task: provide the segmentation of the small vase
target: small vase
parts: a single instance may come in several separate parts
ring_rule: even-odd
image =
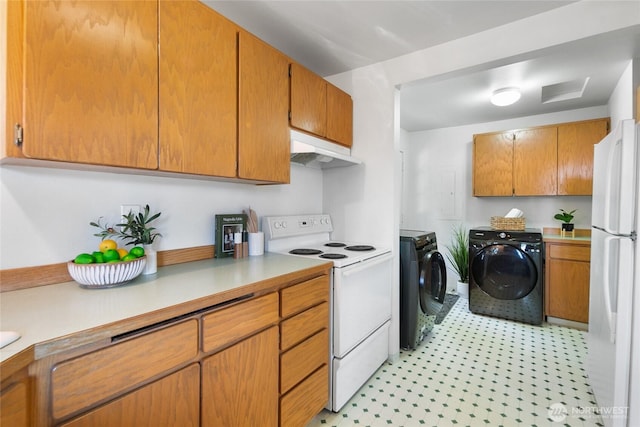
[[[469,284],[467,283],[458,281],[457,284],[457,293],[461,298],[468,299],[469,295]]]
[[[157,271],[157,253],[151,244],[143,245],[147,259],[145,268],[142,274],[146,275],[155,274]]]

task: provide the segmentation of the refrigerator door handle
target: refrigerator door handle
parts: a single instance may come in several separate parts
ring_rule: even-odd
[[[611,343],[615,343],[616,335],[616,319],[617,309],[612,305],[611,290],[612,284],[610,278],[609,269],[611,268],[610,263],[610,242],[617,237],[611,236],[607,236],[604,240],[603,264],[604,268],[603,275],[603,285],[606,316],[608,322],[609,338]]]
[[[613,178],[618,176],[619,168],[614,168],[614,162],[616,158],[617,151],[621,148],[619,140],[614,142],[613,146],[608,152],[606,172],[606,181],[604,203],[604,213],[603,230],[608,233],[613,234],[617,234],[619,230],[613,230],[611,227],[612,194],[613,186]]]

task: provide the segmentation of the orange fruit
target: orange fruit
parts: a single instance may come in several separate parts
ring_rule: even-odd
[[[117,244],[114,240],[108,239],[101,241],[99,245],[99,250],[104,253],[108,250],[114,250],[117,248]]]
[[[120,259],[120,255],[116,249],[107,249],[104,253],[103,257],[105,262],[108,262],[117,261]]]
[[[128,253],[128,251],[126,249],[122,248],[118,248],[117,251],[121,259],[127,255]]]

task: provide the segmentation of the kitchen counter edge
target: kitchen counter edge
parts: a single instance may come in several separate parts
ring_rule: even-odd
[[[7,292],[0,297],[0,324],[3,330],[16,330],[22,335],[19,339],[0,350],[1,375],[2,380],[33,361],[60,352],[109,339],[114,336],[247,296],[255,296],[275,291],[289,283],[295,283],[330,272],[332,262],[277,254],[267,253],[260,257],[212,259],[161,267],[155,275],[140,276],[130,283],[119,287],[100,289],[83,289],[75,282],[71,282]]]

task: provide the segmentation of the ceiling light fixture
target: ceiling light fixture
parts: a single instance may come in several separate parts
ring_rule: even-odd
[[[520,90],[515,87],[508,87],[500,89],[494,91],[491,97],[491,103],[497,106],[507,106],[513,104],[519,100],[521,96]]]

